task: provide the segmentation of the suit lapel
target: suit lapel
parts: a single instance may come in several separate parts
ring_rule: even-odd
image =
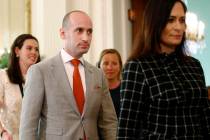
[[[53,59],[52,63],[52,67],[51,67],[53,75],[55,76],[55,79],[57,79],[58,84],[61,90],[63,90],[63,92],[62,93],[58,93],[60,94],[64,93],[65,99],[67,99],[67,100],[73,108],[77,114],[81,115],[80,114],[79,111],[78,111],[76,103],[74,98],[73,91],[70,85],[66,72],[62,59],[60,53]]]
[[[84,65],[85,75],[86,91],[86,100],[85,101],[84,110],[83,114],[87,111],[89,103],[88,102],[90,101],[91,97],[90,98],[91,88],[91,75],[93,74],[92,69],[89,65],[88,62],[84,61]]]

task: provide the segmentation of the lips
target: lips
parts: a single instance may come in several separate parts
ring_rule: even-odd
[[[106,72],[107,75],[111,75],[115,73],[113,72]]]
[[[89,44],[80,44],[81,48],[85,49],[89,48]]]
[[[29,57],[30,60],[35,61],[36,61],[37,57]]]
[[[88,48],[90,46],[88,45],[81,45],[83,49],[84,48]]]
[[[181,40],[179,39],[182,39],[182,35],[172,35],[173,38]]]
[[[182,35],[174,35],[174,37],[182,37]]]

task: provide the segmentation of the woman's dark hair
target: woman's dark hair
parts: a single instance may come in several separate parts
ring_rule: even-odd
[[[187,12],[187,8],[183,1],[181,0],[149,0],[146,5],[143,16],[142,22],[135,38],[132,51],[130,56],[128,60],[139,58],[143,56],[145,56],[149,54],[155,54],[160,53],[160,46],[161,34],[166,25],[168,20],[170,16],[171,11],[176,2],[178,2],[182,4],[185,13]],[[183,57],[186,56],[185,47],[185,34],[180,44],[177,48],[176,51],[179,55]]]
[[[11,47],[9,60],[9,64],[8,67],[7,72],[10,82],[14,83],[15,84],[20,84],[24,83],[24,78],[22,74],[21,73],[20,67],[19,64],[19,57],[17,57],[15,51],[16,47],[20,49],[21,49],[23,45],[25,40],[32,39],[36,41],[38,43],[39,43],[37,39],[38,38],[36,38],[30,34],[22,34],[18,36],[14,41]],[[40,62],[40,56],[39,54],[38,59],[36,63]]]

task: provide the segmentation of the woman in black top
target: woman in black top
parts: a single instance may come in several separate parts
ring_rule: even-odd
[[[109,87],[110,92],[115,109],[117,116],[118,117],[119,117],[120,105],[120,86],[121,78],[122,62],[121,57],[119,53],[116,49],[106,49],[102,51],[100,56],[98,65],[103,71],[108,81]]]
[[[132,52],[125,66],[122,74],[121,93],[122,97],[121,102],[117,140],[153,140],[190,140],[194,139],[199,140],[203,140],[210,132],[210,107],[207,95],[207,91],[204,78],[203,70],[198,60],[185,54],[185,28],[186,30],[185,15],[187,10],[185,4],[180,0],[149,0],[145,9],[141,27],[135,41]]]

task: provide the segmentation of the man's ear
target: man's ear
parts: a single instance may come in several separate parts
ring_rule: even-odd
[[[60,35],[61,39],[65,39],[65,32],[63,28],[60,28]]]

